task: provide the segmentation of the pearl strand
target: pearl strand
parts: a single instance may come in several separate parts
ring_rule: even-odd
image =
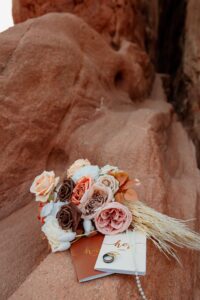
[[[141,282],[139,277],[137,273],[135,274],[136,284],[140,295],[143,300],[148,300],[141,285]]]

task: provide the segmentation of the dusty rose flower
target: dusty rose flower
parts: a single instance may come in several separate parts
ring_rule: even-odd
[[[82,198],[86,191],[91,187],[92,179],[89,177],[82,177],[77,183],[73,191],[72,198],[71,197],[71,202],[75,204],[75,205],[79,205]]]
[[[106,174],[104,175],[99,177],[98,181],[96,182],[102,184],[107,187],[109,187],[112,191],[114,195],[117,191],[119,187],[119,182],[111,175]]]
[[[116,202],[113,202],[108,204],[103,208],[97,212],[94,219],[97,230],[103,234],[113,235],[114,234],[120,233],[128,229],[128,228],[131,224],[132,220],[132,215],[128,208],[125,206],[121,204]]]
[[[71,178],[67,179],[65,179],[59,189],[57,197],[60,200],[58,201],[64,202],[69,201],[71,198],[72,194],[75,184]]]
[[[44,171],[44,172],[36,177],[33,182],[30,189],[30,192],[35,194],[36,196],[36,201],[46,202],[53,191],[57,185],[59,181],[59,177],[55,177],[55,173],[52,171]]]
[[[111,189],[102,185],[97,184],[93,184],[91,188],[85,193],[81,200],[79,207],[82,212],[82,217],[86,219],[92,219],[98,210],[105,206],[108,203],[114,200]]]
[[[58,212],[56,216],[57,219],[60,226],[63,230],[67,230],[72,229],[73,232],[75,232],[77,228],[81,218],[81,211],[72,203],[68,203],[70,204],[63,205]]]
[[[67,171],[67,175],[68,177],[72,177],[75,173],[76,171],[85,166],[90,165],[91,165],[91,164],[88,159],[79,159],[77,160],[71,165]]]

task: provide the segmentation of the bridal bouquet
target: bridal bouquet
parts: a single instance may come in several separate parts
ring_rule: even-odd
[[[93,165],[86,159],[79,159],[74,162],[66,172],[66,176],[62,182],[55,175],[54,171],[45,171],[40,175],[36,177],[31,186],[30,192],[34,194],[39,204],[40,213],[39,218],[42,223],[42,231],[48,239],[52,252],[63,251],[69,248],[71,243],[82,236],[88,236],[97,231],[105,235],[111,235],[123,232],[131,227],[145,233],[161,251],[176,258],[173,245],[181,247],[184,246],[194,249],[200,250],[200,238],[198,234],[187,228],[184,221],[175,219],[162,214],[150,208],[140,201],[134,188],[141,183],[136,179],[131,179],[127,173],[115,166],[106,165],[100,168],[99,166]]]

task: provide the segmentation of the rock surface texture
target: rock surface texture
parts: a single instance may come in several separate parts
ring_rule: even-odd
[[[103,36],[114,49],[119,49],[123,40],[127,40],[132,41],[141,46],[144,47],[144,33],[146,29],[142,11],[143,6],[140,0],[114,0],[110,1],[104,0],[97,0],[95,1],[91,0],[71,1],[55,0],[51,1],[47,0],[38,1],[30,0],[13,0],[13,17],[15,23],[19,23],[31,18],[38,17],[50,12],[67,12],[75,14],[83,19],[93,28]]]
[[[199,75],[200,67],[200,33],[199,29],[200,25],[200,2],[194,0],[176,1],[164,0],[159,2],[159,22],[157,38],[157,52],[156,56],[157,60],[157,68],[160,73],[166,74],[166,83],[169,96],[169,100],[173,105],[181,120],[195,144],[198,162],[200,167],[200,79]]]
[[[35,176],[35,171],[39,172],[45,168],[44,156],[49,167],[59,166],[63,170],[64,165],[68,160],[69,152],[64,150],[60,143],[70,148],[72,144],[67,141],[77,128],[94,117],[94,111],[99,110],[101,106],[107,105],[112,107],[111,101],[117,102],[119,98],[126,102],[144,96],[150,90],[153,76],[152,68],[148,57],[144,51],[138,51],[130,42],[125,42],[119,52],[113,51],[96,32],[92,30],[83,22],[72,15],[57,14],[46,16],[42,19],[34,20],[19,25],[1,35],[1,42],[0,65],[1,69],[0,78],[1,121],[2,125],[1,144],[2,161],[0,174],[4,180],[1,186],[1,207],[0,218],[11,212],[30,201],[31,195],[27,196],[27,191],[30,181]],[[60,132],[65,136],[59,137]],[[85,138],[81,137],[83,143]]]
[[[133,42],[138,47],[147,50],[158,71],[165,74],[166,88],[169,94],[168,100],[172,103],[174,107],[190,136],[193,140],[197,150],[196,152],[199,165],[200,166],[200,86],[199,80],[200,60],[199,50],[200,30],[199,32],[200,22],[199,12],[200,10],[200,2],[195,0],[175,1],[165,0],[161,1],[155,0],[150,1],[144,0],[115,0],[111,1],[101,0],[83,0],[79,1],[47,0],[13,0],[13,16],[15,23],[19,23],[31,18],[43,15],[49,12],[69,12],[77,15],[84,19],[89,25],[99,32],[114,49],[119,49],[123,41],[126,40]]]
[[[183,55],[181,65],[175,79],[174,84],[174,98],[177,99],[177,105],[176,103],[177,110],[180,114],[188,131],[194,142],[197,150],[197,156],[199,165],[200,167],[200,78],[199,74],[200,70],[200,29],[199,31],[200,23],[200,2],[193,0],[189,0],[186,9],[186,16],[184,38],[183,50]]]
[[[0,230],[0,261],[6,262],[8,248],[10,252],[9,257],[13,257],[12,264],[4,264],[0,271],[1,280],[0,290],[1,300],[7,299],[12,293],[11,299],[50,299],[105,299],[118,300],[139,299],[132,276],[113,276],[78,285],[69,253],[49,254],[28,277],[24,279],[38,263],[47,248],[46,244],[40,237],[39,225],[31,219],[36,215],[36,207],[31,210],[29,202],[33,200],[28,190],[33,178],[44,170],[55,170],[56,174],[62,175],[74,160],[81,157],[87,158],[94,164],[103,165],[107,163],[115,164],[141,180],[143,184],[139,192],[140,198],[151,206],[174,217],[189,219],[196,217],[196,221],[190,225],[198,231],[199,221],[199,171],[196,164],[194,147],[181,125],[177,120],[172,108],[166,101],[159,78],[155,80],[151,95],[144,97],[150,90],[153,74],[147,54],[125,40],[118,51],[113,50],[101,36],[80,19],[70,14],[59,14],[53,13],[18,25],[0,35],[0,96],[1,178],[1,225],[4,230]],[[184,268],[164,257],[149,243],[148,248],[147,275],[142,280],[145,291],[149,299],[196,300],[200,298],[199,265],[199,255],[190,251],[179,251]],[[16,236],[12,245],[9,243],[15,229]],[[22,247],[14,247],[16,238]]]

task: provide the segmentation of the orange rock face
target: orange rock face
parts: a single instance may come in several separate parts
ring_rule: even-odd
[[[46,15],[43,19],[31,20],[24,24],[17,26],[1,35],[1,44],[0,63],[1,67],[0,88],[2,123],[1,157],[2,161],[0,173],[4,180],[1,186],[1,208],[0,217],[4,216],[30,201],[32,195],[27,195],[30,181],[35,175],[35,171],[39,172],[43,169],[57,166],[63,171],[69,156],[69,149],[54,145],[60,143],[66,147],[72,147],[71,143],[66,142],[76,129],[95,116],[101,106],[113,106],[112,101],[117,102],[119,98],[125,103],[145,95],[150,90],[153,76],[152,68],[147,55],[126,41],[118,53],[111,49],[97,33],[89,28],[84,22],[72,15],[54,15]],[[63,137],[56,138],[58,132],[62,132]],[[64,131],[62,126],[63,122],[66,123]]]
[[[0,203],[1,207],[0,216],[5,219],[0,222],[0,261],[4,262],[0,272],[1,281],[0,292],[2,299],[7,299],[17,288],[37,264],[46,247],[41,241],[37,220],[31,221],[33,210],[26,211],[26,218],[22,220],[23,212],[21,207],[34,200],[28,191],[33,178],[44,170],[53,170],[60,176],[74,160],[81,157],[89,159],[92,163],[102,165],[108,163],[116,165],[130,173],[130,176],[140,179],[143,184],[138,193],[140,199],[145,201],[151,206],[174,217],[189,219],[197,217],[196,225],[199,224],[198,214],[199,174],[196,164],[194,147],[174,114],[171,106],[166,102],[159,78],[157,78],[150,96],[146,96],[152,87],[153,71],[147,55],[136,46],[124,40],[119,51],[112,49],[104,39],[79,18],[69,14],[50,14],[18,25],[0,35],[0,111],[1,163],[0,174],[2,179],[0,188],[1,196]],[[57,299],[58,292],[61,299],[126,299],[138,299],[133,278],[128,276],[115,276],[84,284],[77,283],[69,254],[62,253],[57,255],[49,255],[13,295],[11,299]],[[199,299],[198,269],[198,255],[189,251],[179,251],[185,269],[183,269],[173,261],[169,261],[148,243],[147,276],[142,279],[148,299],[173,299],[178,300]],[[7,262],[8,248],[11,259]],[[14,230],[20,219],[21,225]],[[26,228],[31,225],[31,232]],[[14,243],[9,243],[12,236]]]
[[[187,5],[186,14],[185,27],[184,44],[183,53],[182,64],[176,78],[175,83],[175,95],[177,98],[177,106],[180,113],[187,129],[195,144],[197,152],[197,158],[200,167],[200,79],[199,75],[200,65],[199,53],[200,45],[199,43],[200,39],[200,33],[199,29],[200,23],[199,15],[200,7],[200,2],[193,0],[189,0]]]
[[[85,21],[93,28],[103,36],[114,49],[119,49],[123,40],[131,41],[143,47],[145,42],[145,28],[146,26],[145,21],[142,15],[142,5],[140,1],[134,0],[116,0],[112,1],[102,0],[79,0],[75,1],[63,0],[55,0],[51,1],[47,0],[38,1],[30,0],[13,0],[13,17],[15,23],[19,23],[31,18],[37,17],[52,12],[67,12],[72,13],[80,17]]]

